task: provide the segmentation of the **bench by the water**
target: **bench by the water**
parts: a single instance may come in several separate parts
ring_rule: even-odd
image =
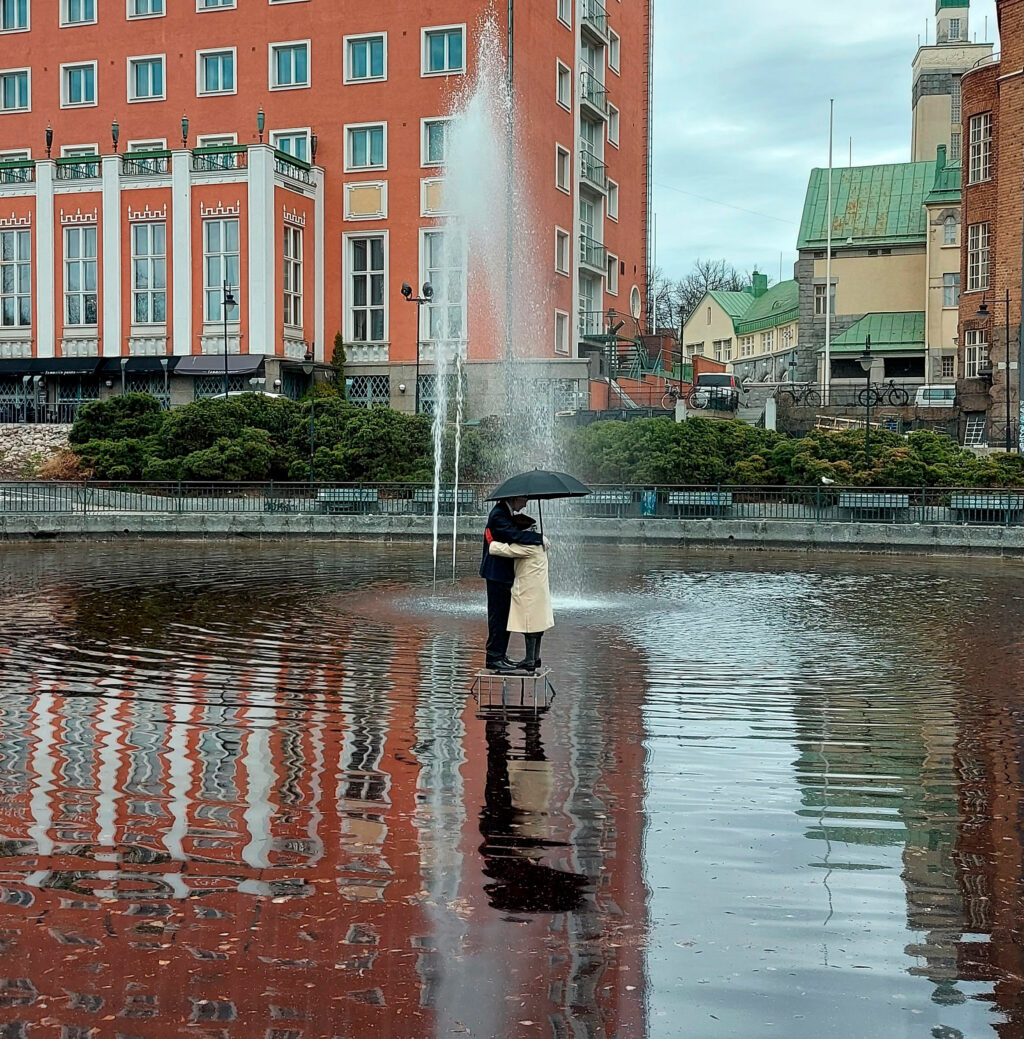
[[[848,511],[851,519],[870,520],[895,520],[901,512],[910,509],[910,495],[886,493],[863,491],[865,492],[843,492],[838,495],[838,505],[840,509]]]
[[[437,496],[439,511],[443,513],[451,513],[454,509],[457,493],[457,502],[460,509],[476,504],[476,492],[471,488],[460,488],[457,492],[451,489],[440,489]],[[413,491],[412,501],[418,512],[429,512],[433,510],[434,494],[432,489],[420,488]]]
[[[580,500],[580,508],[584,513],[609,516],[619,515],[623,506],[630,506],[634,500],[633,493],[629,491],[599,490]]]
[[[989,522],[1001,518],[1006,522],[1012,522],[1024,509],[1024,495],[1008,493],[972,493],[953,494],[950,498],[949,508],[959,522]]]
[[[317,502],[324,512],[333,514],[367,512],[369,504],[376,504],[379,500],[379,489],[370,487],[343,487],[339,488],[322,488],[317,493]]]
[[[696,490],[688,491],[668,492],[667,505],[676,507],[677,515],[689,515],[720,516],[731,510],[733,503],[733,496],[731,492],[723,491]]]

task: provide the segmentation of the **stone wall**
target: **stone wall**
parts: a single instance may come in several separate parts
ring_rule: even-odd
[[[0,478],[8,479],[32,476],[42,463],[60,451],[68,448],[68,436],[71,425],[59,425],[0,424]]]

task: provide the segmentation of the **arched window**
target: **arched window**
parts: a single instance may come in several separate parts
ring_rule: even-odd
[[[943,227],[943,245],[957,245],[957,228],[958,222],[955,216],[949,215],[945,217]]]
[[[712,320],[712,308],[708,305],[706,312],[706,323],[711,326]]]

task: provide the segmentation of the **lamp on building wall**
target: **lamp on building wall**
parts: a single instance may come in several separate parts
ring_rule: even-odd
[[[119,140],[120,128],[116,119],[111,122],[111,136],[114,153],[117,153]]]
[[[865,393],[866,418],[865,433],[865,445],[866,467],[870,466],[870,412],[872,391],[871,386],[871,372],[873,364],[873,358],[871,352],[871,338],[868,334],[865,339],[865,349],[863,354],[859,356],[858,360],[865,373],[867,386]]]
[[[417,307],[416,362],[415,403],[415,413],[420,414],[420,370],[421,336],[422,325],[421,318],[421,309],[423,304],[429,302],[433,296],[433,288],[429,282],[425,282],[422,287],[421,295],[414,298],[412,287],[407,283],[403,283],[400,291],[407,302],[415,303]]]
[[[311,164],[315,166],[318,147],[318,135],[315,133],[311,133]]]
[[[45,132],[46,150],[46,155],[48,159],[51,157],[51,153],[53,141],[53,131],[52,126],[48,124]]]
[[[259,144],[263,143],[265,124],[265,114],[261,104],[258,110],[257,115],[257,126],[259,138]]]
[[[189,131],[189,120],[186,114],[183,114],[181,121],[181,136],[183,148],[187,148],[187,143]]]

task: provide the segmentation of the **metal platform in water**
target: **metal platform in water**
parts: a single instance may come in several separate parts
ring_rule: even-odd
[[[535,716],[548,710],[556,694],[550,679],[551,669],[543,668],[535,673],[521,676],[496,674],[488,670],[478,671],[469,690],[477,702],[478,717],[506,716],[511,718]]]

